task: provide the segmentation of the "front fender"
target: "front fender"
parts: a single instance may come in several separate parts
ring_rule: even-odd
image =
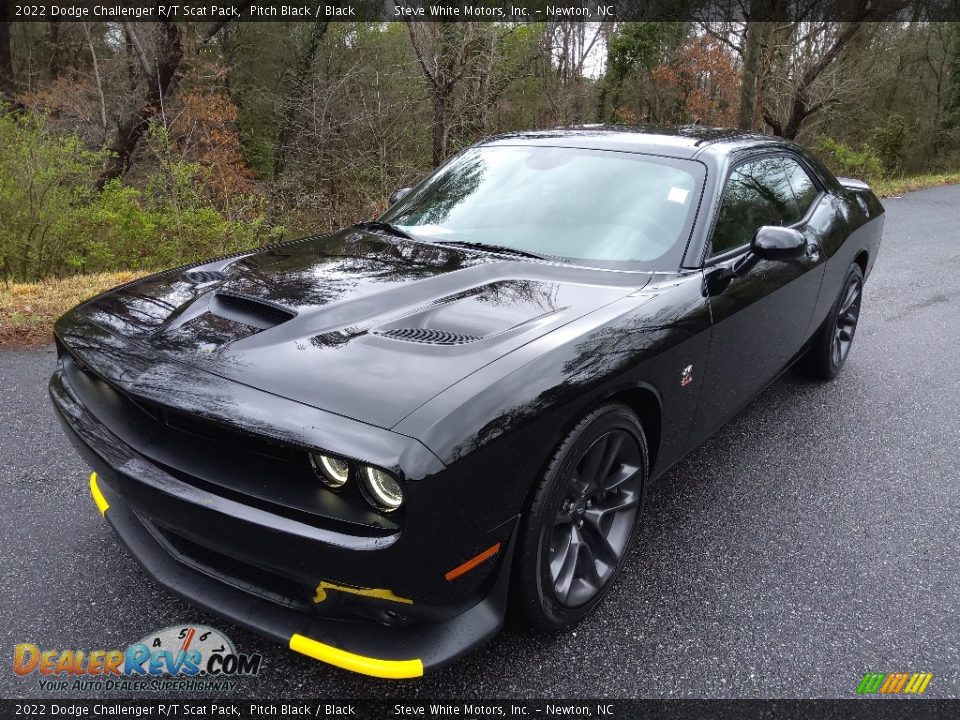
[[[450,468],[478,453],[488,458],[486,463],[498,468],[495,482],[512,512],[519,512],[521,499],[551,453],[574,423],[604,400],[624,390],[646,387],[662,400],[662,443],[657,465],[669,464],[684,452],[695,411],[709,340],[709,308],[701,290],[702,273],[696,272],[666,280],[584,316],[491,363],[428,402],[391,429],[419,439]],[[684,369],[693,365],[689,380],[684,384]]]

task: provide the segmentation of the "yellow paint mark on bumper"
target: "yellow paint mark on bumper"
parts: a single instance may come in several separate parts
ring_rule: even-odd
[[[325,581],[321,581],[316,589],[316,594],[313,600],[317,604],[327,599],[327,590],[333,590],[352,594],[362,596],[391,601],[406,604],[412,604],[412,600],[407,598],[401,597],[394,594],[392,590],[377,588],[362,588],[339,585]]]
[[[89,484],[92,497],[101,515],[105,515],[105,513],[109,507],[109,503],[108,502],[99,488],[97,481],[97,476],[96,472],[91,473]]]
[[[401,660],[385,660],[368,657],[356,654],[322,643],[302,635],[295,634],[290,638],[289,645],[290,649],[315,659],[346,670],[374,677],[389,679],[403,679],[423,676],[423,665],[421,659]]]

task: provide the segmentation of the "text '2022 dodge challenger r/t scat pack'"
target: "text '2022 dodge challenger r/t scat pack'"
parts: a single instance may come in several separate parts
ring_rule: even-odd
[[[357,672],[389,678],[413,677],[454,660],[498,632],[508,605],[538,627],[559,630],[595,609],[617,575],[638,526],[645,486],[739,411],[795,361],[814,377],[833,379],[845,364],[858,322],[862,285],[877,258],[884,208],[865,183],[837,179],[803,148],[763,136],[695,128],[663,129],[583,128],[511,134],[490,139],[457,155],[414,188],[398,191],[383,217],[338,231],[158,274],[109,291],[67,313],[55,326],[59,360],[49,391],[68,434],[94,470],[89,483],[95,502],[132,553],[163,586],[200,606],[319,660]]]

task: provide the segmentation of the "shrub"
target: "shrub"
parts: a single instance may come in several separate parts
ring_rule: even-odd
[[[165,150],[169,146],[163,129],[153,128],[149,144],[156,158],[151,170],[136,187],[116,180],[110,182],[98,193],[95,184],[107,153],[85,149],[76,135],[59,136],[46,130],[41,116],[0,114],[0,271],[4,280],[30,281],[45,277],[104,271],[154,269],[257,246],[278,238],[281,229],[266,226],[261,199],[253,194],[231,197],[232,217],[215,207],[204,190],[209,180],[209,169],[198,163],[184,163]]]
[[[900,114],[892,114],[884,122],[873,129],[870,133],[870,146],[875,149],[876,154],[886,172],[887,177],[901,176],[903,172],[906,150],[906,122]]]
[[[883,165],[878,155],[869,145],[865,145],[859,151],[843,143],[826,136],[820,139],[816,147],[818,154],[834,173],[840,176],[852,176],[869,182],[879,180],[884,177]]]
[[[0,270],[4,279],[28,280],[64,271],[64,258],[71,252],[74,211],[95,199],[94,182],[105,158],[104,152],[91,152],[85,149],[76,135],[58,136],[46,130],[40,117],[27,114],[22,115],[2,114],[4,108],[0,107]]]

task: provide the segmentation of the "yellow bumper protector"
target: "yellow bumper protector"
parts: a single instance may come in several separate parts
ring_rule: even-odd
[[[392,590],[377,588],[362,588],[339,585],[325,581],[321,581],[317,587],[315,596],[312,602],[319,603],[327,599],[327,590],[333,590],[352,594],[362,596],[391,601],[406,604],[412,604],[412,600],[407,598],[401,597],[394,594]]]
[[[295,634],[290,638],[289,645],[290,649],[322,662],[350,671],[374,677],[389,679],[404,679],[423,676],[423,665],[421,659],[399,660],[385,660],[368,657],[352,653],[320,642],[299,634]]]
[[[99,488],[97,481],[97,476],[96,472],[92,472],[90,476],[89,486],[92,497],[102,517],[110,506],[108,502]]]

